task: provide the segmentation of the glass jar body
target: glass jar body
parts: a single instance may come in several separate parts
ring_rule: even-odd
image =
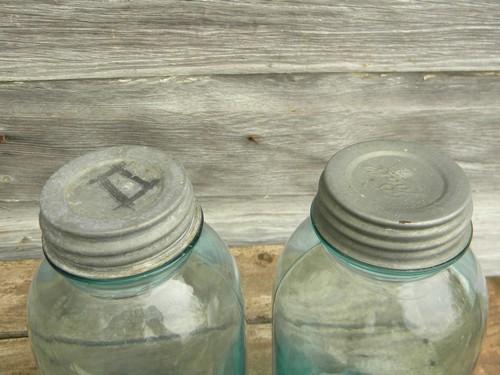
[[[299,227],[290,239],[279,261],[273,301],[273,353],[275,375],[315,375],[324,374],[363,375],[385,375],[389,374],[408,375],[470,375],[478,357],[487,317],[487,295],[485,279],[470,249],[452,264],[442,269],[411,274],[383,273],[357,267],[335,250],[323,243],[316,233],[310,219],[306,219]]]
[[[71,278],[54,269],[47,261],[43,261],[31,286],[28,301],[28,327],[33,351],[41,374],[46,375],[90,374],[94,375],[135,374],[147,375],[160,374],[186,374],[241,375],[245,373],[244,317],[243,303],[236,266],[224,243],[206,223],[199,238],[192,248],[175,261],[149,273],[115,281],[95,281]]]

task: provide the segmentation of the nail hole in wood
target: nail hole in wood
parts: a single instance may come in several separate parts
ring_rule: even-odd
[[[259,144],[260,142],[261,141],[259,136],[255,135],[247,135],[246,139],[250,142],[255,144]]]

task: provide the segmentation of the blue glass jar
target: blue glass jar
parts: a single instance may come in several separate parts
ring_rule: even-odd
[[[469,246],[472,234],[470,222],[472,207],[468,182],[460,168],[445,156],[426,147],[410,143],[375,141],[352,146],[336,154],[327,165],[320,181],[318,192],[311,209],[311,217],[306,219],[290,238],[278,263],[273,306],[273,329],[274,375],[318,375],[332,374],[355,375],[452,375],[471,375],[479,353],[487,315],[487,295],[484,276]]]
[[[28,303],[28,324],[32,347],[41,375],[95,374],[128,374],[186,374],[241,375],[245,374],[244,311],[239,276],[235,263],[223,241],[203,220],[201,209],[194,199],[191,186],[182,168],[168,156],[154,149],[128,146],[113,148],[89,154],[70,163],[53,175],[44,188],[41,199],[41,223],[45,257],[31,286]]]

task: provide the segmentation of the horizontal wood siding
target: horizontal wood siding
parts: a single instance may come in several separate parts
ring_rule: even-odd
[[[347,74],[240,75],[174,77],[168,78],[33,82],[0,84],[0,153],[0,234],[0,259],[24,258],[40,254],[37,220],[37,199],[44,182],[58,167],[76,156],[102,147],[120,144],[139,144],[155,146],[172,153],[185,165],[206,213],[207,219],[230,244],[258,243],[283,243],[297,225],[307,214],[322,168],[334,152],[352,143],[379,138],[411,140],[429,144],[451,155],[465,170],[472,183],[475,203],[475,250],[489,274],[500,272],[500,257],[497,251],[500,235],[497,226],[500,214],[500,73],[432,74],[427,73]]]
[[[303,1],[188,1],[138,0],[97,1],[86,0],[70,1],[3,1],[0,6],[0,81],[87,78],[99,78],[197,74],[376,71],[471,71],[498,70],[500,66],[500,3],[495,0],[418,1],[378,0],[333,1],[325,0]]]
[[[0,275],[0,374],[36,374],[36,365],[30,351],[26,325],[26,297],[32,276],[42,255],[38,216],[38,196],[45,181],[55,170],[73,158],[101,147],[125,144],[151,145],[170,152],[185,165],[208,221],[229,244],[281,244],[277,246],[246,246],[231,249],[240,269],[246,302],[248,375],[271,374],[271,293],[276,261],[283,244],[301,220],[307,216],[321,170],[332,154],[351,143],[382,138],[424,142],[451,155],[464,169],[472,183],[475,207],[473,248],[487,275],[500,275],[500,25],[500,2],[496,0],[432,0],[414,1],[390,0],[276,0],[221,1],[128,0],[98,1],[0,0]],[[500,373],[500,278],[489,280],[490,313],[483,351],[474,375],[496,375]]]
[[[462,165],[479,193],[498,193],[500,158],[500,74],[326,74],[183,77],[160,79],[69,81],[0,84],[0,133],[5,139],[0,145],[0,200],[36,200],[44,182],[57,168],[76,156],[102,147],[120,144],[141,144],[155,146],[173,153],[186,166],[199,196],[268,195],[299,195],[314,193],[320,172],[333,153],[349,144],[378,138],[411,140],[427,143],[449,154]]]

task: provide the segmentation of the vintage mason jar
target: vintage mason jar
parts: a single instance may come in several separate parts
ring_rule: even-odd
[[[40,219],[45,257],[31,286],[28,304],[29,335],[40,373],[46,375],[122,375],[126,374],[149,375],[168,374],[183,375],[202,374],[225,375],[245,374],[243,301],[235,262],[221,239],[203,220],[202,210],[193,195],[193,189],[182,167],[171,158],[158,150],[146,147],[126,146],[110,148],[85,155],[64,166],[49,179],[42,191]]]
[[[274,374],[281,375],[467,375],[471,374],[479,353],[487,314],[487,296],[484,276],[469,246],[472,234],[471,215],[472,211],[471,192],[466,176],[457,164],[443,154],[418,144],[403,142],[374,141],[354,145],[339,152],[329,161],[321,177],[317,194],[312,204],[310,215],[291,236],[279,261],[274,295],[273,324]]]

